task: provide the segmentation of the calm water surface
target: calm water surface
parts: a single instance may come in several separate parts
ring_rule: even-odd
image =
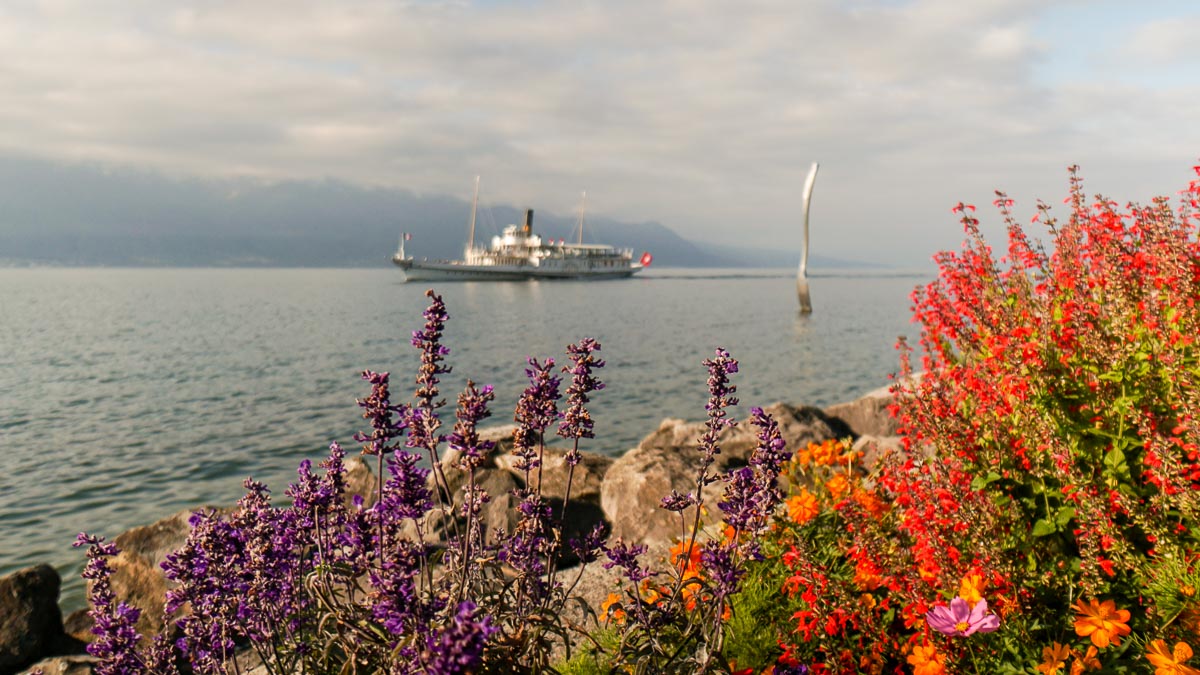
[[[352,434],[362,426],[354,400],[368,391],[358,374],[364,369],[391,371],[394,397],[406,400],[418,359],[408,337],[421,326],[425,284],[403,284],[394,270],[0,269],[0,575],[37,562],[52,562],[64,576],[63,607],[68,610],[82,606],[82,553],[69,546],[79,530],[112,536],[185,508],[237,501],[244,476],[253,475],[281,494],[302,458],[320,458],[333,439],[353,447]],[[793,271],[654,270],[636,279],[601,282],[446,283],[439,286],[451,314],[445,337],[454,371],[444,379],[446,398],[452,400],[467,378],[497,386],[494,423],[506,423],[524,383],[524,358],[552,356],[562,364],[564,345],[587,335],[599,339],[607,366],[599,374],[608,387],[594,396],[597,437],[585,449],[614,456],[633,446],[665,417],[702,418],[706,373],[699,363],[717,346],[727,347],[742,364],[736,379],[743,410],[777,401],[824,405],[848,400],[886,383],[897,362],[893,347],[897,334],[911,334],[907,295],[927,274],[849,272],[818,275],[810,281],[816,313],[798,317]]]

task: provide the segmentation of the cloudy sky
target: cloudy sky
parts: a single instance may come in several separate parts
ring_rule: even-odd
[[[0,154],[213,179],[249,177],[266,181],[325,178],[467,197],[477,174],[488,200],[568,214],[586,189],[592,211],[632,221],[656,220],[695,240],[758,246],[797,246],[801,187],[811,161],[822,163],[813,206],[813,247],[828,256],[918,262],[962,237],[948,207],[960,200],[988,204],[996,187],[1009,191],[1025,215],[1038,198],[1057,203],[1066,194],[1065,166],[1080,163],[1089,189],[1125,201],[1174,192],[1186,184],[1200,149],[1200,7],[1193,2],[1055,2],[1044,0],[801,0],[411,1],[332,2],[6,0],[0,6]]]

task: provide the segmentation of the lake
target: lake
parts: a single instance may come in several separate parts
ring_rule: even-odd
[[[354,400],[369,391],[359,376],[363,369],[391,371],[394,401],[407,401],[419,357],[409,338],[423,323],[425,284],[404,284],[398,271],[385,269],[46,269],[0,269],[0,576],[37,562],[50,562],[64,575],[63,609],[83,606],[82,551],[70,548],[76,532],[86,531],[111,537],[185,508],[237,501],[245,475],[265,481],[280,496],[302,458],[322,458],[331,440],[353,448],[352,433],[364,427]],[[561,364],[565,345],[587,335],[599,340],[607,366],[597,373],[607,387],[593,396],[597,438],[583,444],[586,451],[616,455],[635,445],[666,417],[703,418],[707,375],[700,363],[721,345],[739,360],[740,418],[753,406],[777,402],[823,405],[846,401],[886,384],[897,367],[896,336],[917,334],[909,319],[909,293],[933,272],[830,271],[811,278],[814,314],[798,316],[793,270],[652,269],[635,279],[595,282],[444,283],[438,286],[451,316],[445,335],[454,371],[443,379],[443,393],[451,403],[467,379],[497,386],[492,424],[508,423],[524,382],[524,358],[552,356]]]

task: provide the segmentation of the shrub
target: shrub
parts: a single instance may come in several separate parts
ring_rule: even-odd
[[[863,671],[964,672],[1081,672],[1103,667],[1106,672],[1168,672],[1198,672],[1183,664],[1200,634],[1200,598],[1196,597],[1200,492],[1200,360],[1195,339],[1200,332],[1200,245],[1197,241],[1199,181],[1192,181],[1175,211],[1164,197],[1147,206],[1086,199],[1076,169],[1071,169],[1070,215],[1062,222],[1042,203],[1032,221],[1050,228],[1050,250],[1033,243],[1011,214],[1012,201],[999,192],[996,204],[1008,228],[1008,252],[997,261],[981,233],[972,205],[955,206],[968,238],[960,252],[938,254],[939,279],[914,293],[914,316],[921,325],[921,376],[913,375],[912,354],[903,343],[902,376],[894,389],[906,450],[884,460],[870,479],[889,508],[875,512],[845,497],[808,523],[790,569],[799,570],[811,600],[797,616],[790,649],[842,672],[853,672],[846,654],[856,656]],[[860,611],[863,602],[888,610],[878,621]],[[859,587],[844,589],[851,566]],[[839,656],[836,643],[849,643]]]

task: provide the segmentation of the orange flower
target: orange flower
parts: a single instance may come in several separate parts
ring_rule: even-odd
[[[1178,620],[1181,627],[1192,632],[1196,637],[1200,637],[1200,609],[1194,608],[1189,608],[1180,615]]]
[[[793,522],[802,525],[813,519],[819,512],[819,506],[816,497],[802,488],[799,494],[791,497],[786,501],[787,508],[789,516]]]
[[[620,599],[615,593],[610,593],[606,599],[601,605],[601,615],[604,621],[612,621],[623,625],[625,618],[625,613],[620,606]]]
[[[878,517],[887,511],[888,505],[871,491],[858,488],[853,491],[852,497],[856,503],[872,516]]]
[[[1071,666],[1070,675],[1079,675],[1086,671],[1101,669],[1101,664],[1097,657],[1098,652],[1096,646],[1089,646],[1085,654],[1080,654],[1077,652],[1072,652],[1075,656]]]
[[[969,606],[973,608],[976,603],[983,599],[981,591],[983,590],[984,584],[982,575],[976,574],[969,574],[961,580],[958,596],[967,602]]]
[[[1172,651],[1168,650],[1164,641],[1160,639],[1153,640],[1147,650],[1146,657],[1156,669],[1156,675],[1200,675],[1200,670],[1182,664],[1193,656],[1193,652],[1188,644],[1181,642],[1177,643]]]
[[[701,547],[697,544],[693,545],[689,556],[689,552],[687,549],[688,541],[677,541],[669,550],[669,556],[672,566],[678,568],[686,554],[688,557],[687,563],[683,568],[685,573],[688,571],[695,571],[700,569],[701,551]]]
[[[882,579],[876,566],[868,560],[859,560],[856,564],[855,569],[854,582],[861,590],[870,591],[874,590],[881,585]]]
[[[1115,646],[1120,645],[1120,636],[1130,634],[1130,629],[1127,623],[1130,617],[1130,611],[1122,609],[1118,610],[1112,600],[1107,600],[1102,603],[1093,598],[1086,605],[1081,599],[1075,602],[1074,608],[1080,616],[1075,621],[1075,629],[1078,636],[1090,638],[1093,644],[1098,648],[1106,648],[1111,644]]]
[[[907,658],[907,662],[914,666],[913,675],[945,675],[945,657],[937,652],[933,645],[915,645]]]
[[[843,445],[838,439],[829,439],[821,443],[810,443],[807,448],[798,453],[801,463],[806,464],[810,461],[814,464],[818,465],[829,466],[838,463]]]
[[[827,488],[834,499],[839,499],[850,490],[850,485],[845,473],[836,473],[830,480],[826,482],[825,487]]]
[[[1071,656],[1071,650],[1067,647],[1055,641],[1052,646],[1043,648],[1042,653],[1042,662],[1035,668],[1045,675],[1053,675],[1065,666],[1065,661]]]

